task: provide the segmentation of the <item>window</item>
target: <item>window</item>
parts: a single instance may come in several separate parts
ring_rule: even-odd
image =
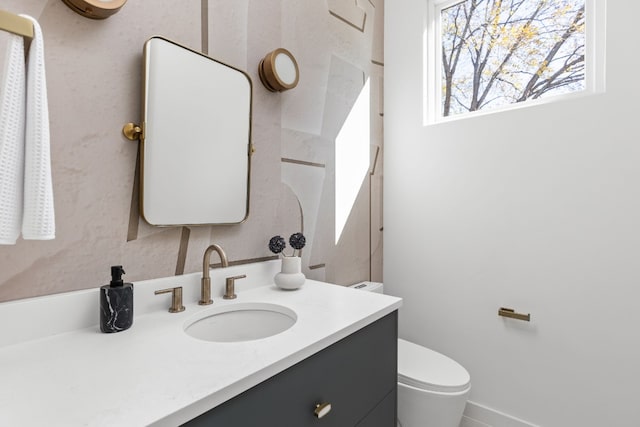
[[[432,0],[431,17],[433,43],[430,47],[432,77],[430,86],[437,89],[428,92],[434,93],[431,116],[437,119],[477,111],[494,109],[551,96],[583,91],[587,88],[587,41],[585,4],[589,0],[486,0],[444,1]]]

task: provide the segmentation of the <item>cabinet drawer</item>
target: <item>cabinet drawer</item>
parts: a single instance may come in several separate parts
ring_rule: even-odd
[[[342,427],[355,426],[396,388],[397,380],[397,312],[393,312],[336,343],[202,415],[183,425],[190,427],[210,426],[229,427],[303,427],[307,426],[322,427]],[[326,402],[331,403],[333,409],[324,417],[318,420],[313,414],[316,404]],[[387,401],[386,412],[393,411],[391,417],[395,420],[395,396],[392,402]],[[392,422],[389,427],[396,425]]]
[[[397,418],[397,391],[395,388],[363,419],[359,422],[356,427],[395,427]]]

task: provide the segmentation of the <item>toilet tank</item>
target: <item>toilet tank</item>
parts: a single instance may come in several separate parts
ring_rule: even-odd
[[[360,282],[349,286],[350,288],[362,290],[366,291],[379,293],[383,293],[384,289],[383,288],[383,283],[379,282],[363,281],[365,282]]]

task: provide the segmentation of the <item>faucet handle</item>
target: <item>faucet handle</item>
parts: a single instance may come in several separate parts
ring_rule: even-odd
[[[172,301],[171,306],[168,311],[171,313],[175,313],[184,311],[185,307],[183,306],[182,301],[183,287],[176,287],[155,291],[154,294],[157,295],[167,293],[172,293]]]
[[[237,296],[234,289],[235,287],[235,280],[237,279],[246,278],[246,275],[238,275],[240,276],[235,276],[226,278],[225,294],[223,295],[223,299],[235,299]]]

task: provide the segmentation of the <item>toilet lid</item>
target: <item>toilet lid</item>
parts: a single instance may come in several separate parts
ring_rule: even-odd
[[[398,339],[398,381],[403,384],[425,390],[441,392],[454,392],[465,391],[470,386],[470,376],[466,369],[455,361],[437,352],[402,339]]]

